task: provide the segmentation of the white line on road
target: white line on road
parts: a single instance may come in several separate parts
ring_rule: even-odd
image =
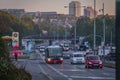
[[[47,74],[44,70],[40,64],[38,65],[44,75],[45,75],[51,80],[55,80],[53,78],[48,75]]]
[[[86,76],[87,77],[83,76],[71,76],[69,77],[75,78],[79,78],[92,79],[96,79],[94,80],[102,79],[106,79],[107,80],[108,79],[115,80],[115,78],[109,77],[98,77]]]
[[[68,79],[69,80],[73,80],[73,79],[62,73],[50,65],[48,64],[47,63],[48,67],[49,67],[62,76]]]
[[[105,73],[103,73],[104,75],[109,76],[111,74]]]
[[[62,76],[68,79],[69,80],[73,80],[73,79],[64,74],[57,70],[53,67],[51,65],[47,64],[48,68],[49,67]],[[43,60],[43,62],[45,62],[44,59],[41,54],[39,54],[40,56]]]
[[[62,70],[64,69],[58,69],[61,71],[74,71],[72,72],[77,71],[84,71],[86,70],[76,69],[68,69]]]
[[[72,80],[72,78],[70,78],[67,75],[65,75],[59,71],[57,70],[53,67],[51,65],[47,64],[48,67],[49,67],[62,76],[68,79],[68,80]],[[39,54],[40,56],[43,59],[43,62],[45,62],[44,58],[42,56],[41,54]],[[40,67],[42,71],[43,70],[42,67]],[[44,73],[45,71],[43,71]],[[53,78],[52,80],[54,80]],[[39,66],[40,66],[40,65]]]

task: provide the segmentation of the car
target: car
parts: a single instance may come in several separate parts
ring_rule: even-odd
[[[64,43],[63,47],[63,51],[69,51],[69,44],[68,43]]]
[[[84,54],[79,52],[73,52],[75,53],[71,54],[71,56],[70,60],[71,64],[80,63],[85,63]]]
[[[40,52],[45,52],[45,46],[40,46],[39,49]]]
[[[66,59],[70,59],[70,54],[72,54],[68,51],[64,51],[63,54],[63,58]]]
[[[85,68],[93,68],[95,67],[99,68],[103,68],[103,64],[102,61],[98,55],[89,55],[85,56]]]

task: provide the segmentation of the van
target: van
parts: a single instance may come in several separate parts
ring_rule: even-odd
[[[79,52],[73,52],[75,53],[71,54],[71,56],[70,60],[71,64],[75,64],[76,62],[76,64],[79,63],[85,63],[84,54]]]

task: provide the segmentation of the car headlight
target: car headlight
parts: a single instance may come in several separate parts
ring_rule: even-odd
[[[102,64],[102,61],[100,61],[99,64]]]
[[[88,64],[92,64],[92,62],[88,62]]]

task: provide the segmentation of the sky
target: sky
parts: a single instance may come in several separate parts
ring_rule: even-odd
[[[81,6],[92,6],[94,9],[94,0],[0,0],[0,9],[25,9],[26,12],[38,12],[36,11],[43,12],[47,12],[54,11],[60,14],[68,14],[68,8],[64,8],[64,6],[68,6],[71,1],[79,1],[81,4]],[[99,9],[102,9],[102,5],[104,2],[105,12],[104,10],[105,14],[114,15],[115,15],[115,7],[116,3],[115,5],[115,0],[96,0],[96,11],[99,11]],[[81,10],[82,13],[80,14],[83,14],[83,7]],[[103,13],[98,12],[98,14],[102,14]]]

